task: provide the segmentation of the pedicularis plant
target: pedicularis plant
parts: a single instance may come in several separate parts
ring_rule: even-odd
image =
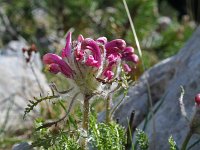
[[[61,118],[55,121],[44,123],[40,120],[36,120],[36,139],[32,144],[33,147],[42,147],[45,149],[52,149],[61,150],[65,149],[70,150],[85,150],[91,148],[102,150],[120,150],[129,149],[130,147],[134,148],[132,142],[131,129],[128,129],[133,125],[130,125],[125,133],[125,129],[113,121],[112,120],[112,113],[115,111],[116,107],[111,107],[112,94],[121,88],[124,88],[126,95],[128,86],[127,78],[128,73],[134,69],[139,61],[138,57],[134,52],[133,47],[127,46],[125,41],[121,39],[116,39],[108,42],[106,37],[100,37],[96,40],[89,38],[85,38],[81,35],[78,36],[77,40],[73,41],[71,40],[72,33],[68,32],[66,39],[66,44],[61,52],[61,56],[55,54],[49,53],[43,56],[43,61],[46,66],[47,70],[54,74],[60,73],[73,82],[78,87],[78,91],[75,91],[67,110],[63,103],[59,101],[60,106],[65,110],[65,115]],[[200,133],[199,127],[200,101],[200,93],[195,96],[196,108],[193,118],[189,119],[185,116],[189,122],[190,125],[190,129],[181,147],[181,150],[185,150],[190,139],[194,133]],[[100,96],[105,99],[106,123],[98,123],[97,118],[90,114],[90,105],[91,99],[96,96]],[[34,97],[35,101],[31,101],[25,111],[24,117],[37,105],[41,102],[46,100],[57,99],[63,94],[69,93],[73,88],[73,87],[65,91],[59,91],[53,83],[51,86],[52,91],[52,95],[42,96],[39,98]],[[81,114],[81,128],[78,124],[77,120],[70,115],[70,111],[73,103],[79,94],[82,94],[83,98],[83,111]],[[143,150],[147,150],[149,146],[149,142],[146,134],[140,130],[136,130],[136,143],[135,147]],[[171,136],[169,139],[169,145],[171,150],[177,150],[178,148],[175,142]],[[55,125],[58,128],[54,131],[48,130],[48,128]],[[182,89],[180,100],[181,103],[182,101],[184,93],[184,89]],[[57,125],[63,121],[63,128]],[[198,141],[191,145],[189,149],[193,147]],[[27,54],[31,57],[31,51]],[[133,121],[130,119],[129,124]],[[115,106],[118,106],[121,101]],[[33,49],[34,46],[30,47]]]
[[[127,74],[133,70],[136,66],[139,61],[138,56],[134,52],[134,48],[126,45],[125,41],[121,39],[116,39],[108,42],[106,37],[100,37],[97,39],[85,38],[81,35],[78,36],[77,40],[72,41],[72,33],[68,32],[66,39],[66,43],[65,47],[61,50],[61,56],[51,53],[49,53],[43,56],[43,61],[46,66],[47,70],[54,74],[61,73],[68,79],[74,82],[79,89],[72,99],[75,99],[78,94],[83,94],[83,102],[82,129],[85,134],[84,138],[83,136],[78,139],[79,143],[81,149],[88,149],[89,141],[96,141],[96,145],[100,148],[102,144],[107,143],[106,149],[112,148],[111,142],[116,146],[114,143],[117,142],[120,147],[115,149],[124,149],[122,144],[124,140],[123,135],[126,132],[122,132],[122,127],[112,123],[110,123],[111,118],[111,103],[112,93],[122,87],[127,88],[128,86],[127,78]],[[94,118],[91,122],[91,125],[89,125],[90,103],[90,99],[94,97],[100,95],[105,99],[106,105],[106,120],[107,124],[98,124],[97,127],[94,123]],[[45,97],[37,98],[33,98],[37,101],[31,101],[25,111],[25,115],[37,105],[41,101],[53,98],[57,98],[60,96],[55,94],[53,90],[53,95]],[[44,124],[37,128],[40,130],[53,125],[57,125],[58,122],[63,121],[67,117],[69,117],[69,112],[71,107],[70,106],[68,112],[67,110],[65,116],[57,121]],[[100,135],[107,137],[114,138],[109,142],[102,142],[104,141]],[[64,93],[58,91],[54,84],[53,87],[57,93]],[[67,138],[63,131],[60,135],[64,136],[64,138]],[[46,138],[47,143],[52,143],[52,141],[47,139]],[[89,139],[89,133],[93,134],[90,136],[93,140]],[[70,142],[76,140],[72,139],[71,141],[68,141],[68,147]],[[32,145],[39,146],[37,142]],[[90,127],[92,131],[88,131]],[[121,139],[119,141],[119,134]],[[95,126],[90,126],[93,124]],[[53,137],[49,139],[54,139]],[[69,91],[73,89],[67,90]]]

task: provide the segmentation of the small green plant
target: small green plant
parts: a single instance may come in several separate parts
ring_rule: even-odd
[[[32,147],[37,147],[41,149],[45,149],[54,150],[54,149],[59,150],[67,149],[68,150],[82,150],[81,145],[80,147],[79,141],[81,136],[85,136],[83,131],[74,124],[75,121],[71,116],[68,123],[68,129],[64,129],[60,129],[56,127],[52,129],[47,128],[43,128],[39,130],[34,133],[34,142],[32,143]],[[104,123],[98,123],[96,117],[97,116],[90,116],[89,131],[88,138],[88,146],[94,149],[103,150],[125,150],[126,139],[125,130],[123,127],[113,121],[108,124]],[[42,119],[37,119],[35,124],[36,128],[40,127],[43,123]]]
[[[78,136],[75,136],[77,132],[78,135],[78,133],[75,129],[73,132],[73,137],[72,135],[72,131],[70,131],[56,130],[56,128],[53,129],[55,130],[50,130],[46,128],[44,128],[39,130],[34,133],[34,142],[32,143],[32,147],[37,147],[43,149],[47,149],[52,150],[56,149],[57,150],[62,150],[66,149],[68,150],[72,150],[74,149],[79,150],[81,149],[79,144],[78,143]],[[36,128],[38,126],[41,126],[42,122],[41,120],[37,120],[36,124]]]
[[[176,142],[174,140],[172,136],[170,136],[168,140],[170,146],[170,150],[177,150]]]
[[[102,123],[97,123],[97,121],[95,117],[91,117],[90,122],[90,135],[92,147],[95,149],[102,150],[123,150],[125,149],[126,137],[125,133],[125,129],[118,124],[117,124],[114,122],[113,121],[108,124]]]
[[[149,146],[149,143],[148,136],[144,133],[145,132],[139,129],[136,129],[136,143],[138,143],[139,147],[140,150],[147,150]]]

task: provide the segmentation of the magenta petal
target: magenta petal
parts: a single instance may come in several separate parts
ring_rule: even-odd
[[[117,53],[120,54],[120,49],[116,47],[112,47],[114,48],[107,49],[107,55],[115,53],[116,55]]]
[[[43,56],[43,60],[44,64],[52,64],[53,63],[58,64],[59,61],[63,59],[59,56],[55,54],[51,53],[48,53]]]
[[[128,64],[123,64],[123,68],[125,72],[130,72],[131,70],[131,69]]]
[[[89,66],[92,66],[97,67],[98,63],[95,59],[94,61],[94,57],[92,55],[88,55],[90,56],[88,57],[85,64]]]
[[[101,63],[101,52],[99,47],[95,41],[92,39],[88,38],[86,39],[82,42],[81,47],[82,50],[87,49],[91,50],[93,54],[94,59],[97,61],[97,67],[100,67]]]
[[[110,54],[107,58],[109,62],[115,62],[121,57],[116,53],[112,53],[114,54]]]
[[[126,42],[124,40],[120,39],[116,39],[107,43],[106,44],[105,46],[106,50],[110,50],[114,48],[114,47],[120,49],[118,50],[123,50],[126,46]]]
[[[72,34],[70,31],[67,35],[66,40],[66,44],[64,49],[63,47],[62,53],[63,54],[61,54],[63,58],[66,57],[67,57],[71,55],[71,38]]]
[[[109,80],[111,80],[113,78],[114,74],[111,70],[106,70],[103,75]]]
[[[73,71],[65,61],[61,61],[59,67],[60,65],[61,71],[66,77],[72,78],[73,76],[74,71],[73,73]]]
[[[61,57],[55,54],[49,53],[47,55],[46,53],[43,57],[43,60],[44,64],[50,65],[53,64],[57,64],[60,68],[60,72],[64,74],[65,76],[70,78],[73,77],[73,71],[65,61],[64,60],[63,61]]]
[[[104,45],[107,43],[107,38],[105,37],[99,37],[96,41]]]

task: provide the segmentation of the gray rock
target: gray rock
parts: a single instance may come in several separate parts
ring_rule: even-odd
[[[35,55],[33,62],[33,67],[39,81],[41,88],[40,88],[32,71],[29,64],[27,64],[24,58],[21,49],[26,45],[22,42],[13,41],[8,44],[8,47],[2,48],[2,52],[0,56],[0,113],[0,127],[4,126],[5,130],[14,130],[22,128],[32,124],[32,117],[36,115],[38,109],[36,109],[34,113],[29,118],[28,116],[26,120],[22,120],[24,112],[26,105],[27,107],[28,100],[33,99],[34,96],[38,96],[42,93],[41,89],[46,92],[50,91],[45,77],[41,71],[41,61],[39,55]]]
[[[26,142],[21,142],[23,143],[15,144],[12,149],[13,150],[34,150],[30,147],[32,146]]]
[[[151,96],[153,104],[153,109],[160,104],[162,98],[162,104],[154,116],[148,123],[145,131],[149,136],[151,140],[150,143],[150,150],[168,150],[169,148],[168,139],[171,134],[179,147],[181,145],[186,135],[189,130],[189,123],[184,117],[180,109],[179,99],[181,91],[180,88],[181,84],[185,90],[185,95],[183,101],[187,115],[191,118],[194,112],[194,98],[196,94],[200,92],[200,27],[199,27],[188,42],[186,44],[180,51],[178,54],[161,62],[145,72],[136,85],[136,86],[130,88],[129,93],[128,92],[129,97],[122,104],[115,113],[115,119],[119,117],[119,122],[123,125],[127,126],[127,120],[134,109],[136,112],[136,116],[134,120],[134,128],[138,127],[141,128],[143,127],[145,117],[146,117],[150,109],[147,82],[148,81],[151,91]],[[200,137],[199,135],[194,135],[190,142],[190,144]],[[192,150],[200,150],[200,145],[196,145]],[[154,145],[152,139],[155,139],[156,147],[152,146]]]

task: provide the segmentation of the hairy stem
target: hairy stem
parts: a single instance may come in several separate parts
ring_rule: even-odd
[[[89,111],[90,113],[89,104],[89,100],[91,96],[87,95],[86,95],[84,99],[83,110],[83,120],[82,127],[85,131],[87,136],[88,133],[89,125]],[[84,136],[81,142],[81,145],[82,149],[86,150],[87,148],[88,150],[87,145],[87,137],[85,138]]]
[[[83,115],[83,125],[82,126],[85,131],[88,131],[88,127],[89,117],[89,99],[85,98],[84,100],[84,104],[83,108],[84,106],[83,110],[84,108],[83,112],[84,110]]]
[[[111,94],[107,97],[106,102],[106,123],[109,123],[111,121],[111,117],[110,113],[112,100],[112,94]]]

